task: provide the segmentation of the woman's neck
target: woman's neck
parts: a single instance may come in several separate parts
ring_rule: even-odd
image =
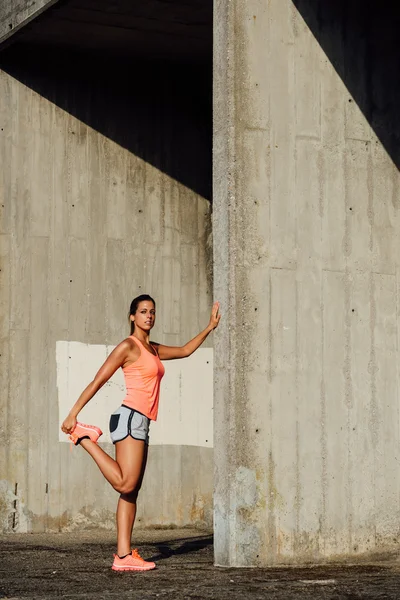
[[[145,343],[148,345],[150,345],[149,338],[149,334],[146,333],[140,330],[135,329],[134,333],[132,335],[138,339],[143,343]]]

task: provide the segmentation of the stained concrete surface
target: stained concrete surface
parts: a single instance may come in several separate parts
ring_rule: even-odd
[[[214,266],[214,295],[220,301],[223,318],[214,338],[214,441],[215,478],[214,509],[215,549],[218,562],[227,566],[270,566],[295,555],[298,564],[310,556],[334,557],[376,552],[398,544],[400,472],[399,467],[399,307],[400,177],[393,148],[399,148],[398,99],[398,44],[397,11],[380,10],[378,19],[371,5],[351,0],[341,2],[216,0],[214,13],[213,210]]]
[[[211,532],[187,529],[176,530],[137,530],[135,541],[144,557],[156,560],[157,570],[145,573],[114,573],[110,568],[115,545],[115,533],[108,531],[91,531],[62,534],[20,534],[0,536],[0,598],[11,600],[30,598],[48,600],[60,597],[75,599],[158,599],[261,599],[267,598],[278,599],[296,598],[309,599],[351,599],[366,598],[395,599],[400,597],[400,562],[397,554],[381,556],[379,560],[350,564],[310,565],[302,568],[288,567],[261,569],[246,569],[218,568],[213,565],[213,541]]]

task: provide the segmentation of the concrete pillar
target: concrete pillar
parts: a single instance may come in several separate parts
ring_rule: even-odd
[[[371,70],[371,54],[377,46],[368,46],[368,30],[356,32],[360,45],[344,33],[345,18],[335,23],[316,21],[313,32],[301,13],[316,3],[285,0],[216,0],[214,20],[214,204],[213,208],[215,297],[221,301],[223,318],[215,339],[215,563],[227,566],[264,566],[280,562],[300,562],[397,548],[399,476],[398,341],[399,174],[376,132],[389,115],[361,110],[360,97],[367,98],[373,86],[379,109],[379,63]],[[336,67],[316,39],[322,31],[330,48],[337,42]],[[353,95],[338,73],[342,71],[354,74]]]

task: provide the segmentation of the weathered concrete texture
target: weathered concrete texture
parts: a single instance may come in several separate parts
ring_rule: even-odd
[[[22,28],[43,12],[55,4],[58,0],[3,0],[0,4],[0,45]]]
[[[215,352],[215,440],[216,472],[215,517],[216,563],[220,565],[268,565],[289,560],[301,561],[337,555],[355,555],[399,546],[399,467],[399,251],[400,233],[399,174],[375,130],[398,133],[384,102],[370,103],[371,111],[363,114],[316,39],[319,28],[325,27],[325,47],[343,42],[341,68],[368,94],[380,99],[382,73],[378,74],[377,49],[367,38],[374,27],[362,30],[364,50],[354,42],[352,29],[344,31],[344,21],[325,22],[322,10],[315,12],[312,32],[291,0],[254,1],[218,0],[215,5],[214,111],[214,218],[215,295],[223,304],[224,319],[217,333]],[[312,2],[296,2],[305,15]],[[385,62],[392,57],[385,45]]]
[[[180,172],[180,128],[204,149],[204,131],[200,132],[190,104],[185,112],[169,110],[177,93],[167,68],[156,80],[157,90],[154,94],[155,70],[151,71],[143,88],[139,87],[139,69],[135,69],[135,89],[121,91],[116,87],[118,63],[111,86],[100,75],[105,64],[80,67],[78,59],[74,64],[76,78],[43,60],[37,70],[9,54],[6,68],[0,72],[0,338],[1,349],[0,448],[0,517],[2,530],[39,531],[90,525],[112,527],[117,496],[82,450],[59,443],[59,421],[56,379],[56,341],[69,340],[93,344],[115,345],[129,334],[127,315],[132,297],[147,291],[158,300],[158,319],[153,339],[166,343],[184,343],[208,323],[211,295],[210,205],[207,199],[172,176]],[[186,448],[176,445],[151,448],[140,517],[142,523],[180,525],[211,522],[212,448]],[[86,373],[89,382],[99,366]],[[124,395],[116,390],[116,404]],[[126,114],[124,131],[120,114]]]
[[[221,569],[213,566],[212,537],[207,531],[184,530],[138,531],[134,541],[145,558],[156,560],[157,570],[145,573],[115,573],[110,569],[115,545],[113,536],[108,533],[93,531],[78,536],[69,534],[11,535],[0,537],[0,597],[16,600],[31,598],[49,600],[60,597],[75,599],[99,600],[122,599],[148,600],[157,598],[183,600],[193,599],[252,600],[300,598],[304,600],[352,600],[356,598],[395,600],[399,598],[400,574],[398,555],[389,555],[368,563],[350,564],[308,565],[302,568],[294,567],[259,569]],[[21,577],[21,560],[24,566]]]

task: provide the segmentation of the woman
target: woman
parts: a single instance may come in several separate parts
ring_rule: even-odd
[[[117,552],[111,569],[119,571],[132,570],[149,570],[155,568],[155,563],[142,560],[136,549],[131,551],[131,536],[136,514],[136,503],[147,461],[149,424],[151,420],[157,420],[160,382],[164,374],[164,368],[161,361],[188,357],[202,344],[211,331],[217,327],[220,319],[218,302],[214,303],[208,326],[194,338],[182,347],[167,346],[149,341],[149,334],[155,323],[156,311],[155,301],[148,295],[141,295],[133,300],[130,307],[131,335],[116,347],[99,370],[94,379],[82,393],[61,426],[62,431],[69,435],[75,445],[81,445],[92,457],[107,480],[120,494],[117,509]],[[111,415],[110,424],[111,438],[116,448],[116,460],[112,459],[97,443],[98,438],[103,434],[99,428],[77,422],[77,416],[82,409],[96,393],[111,377],[119,367],[123,368],[127,393],[121,407]]]

